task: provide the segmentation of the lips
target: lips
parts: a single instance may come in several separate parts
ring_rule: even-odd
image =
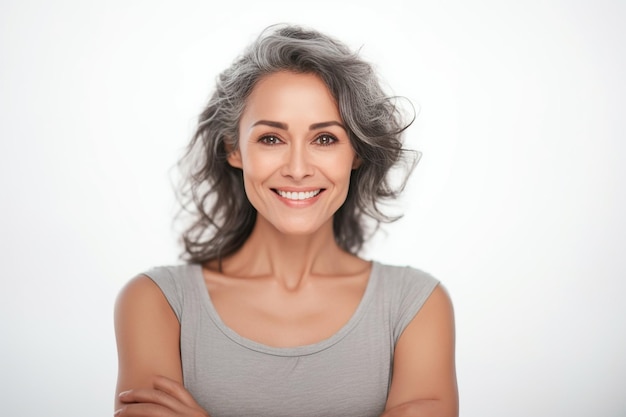
[[[273,189],[273,191],[282,197],[289,200],[296,201],[300,201],[310,199],[315,197],[321,193],[325,189],[320,189],[304,191],[285,191],[277,189]]]

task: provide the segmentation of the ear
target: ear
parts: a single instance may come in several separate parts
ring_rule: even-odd
[[[359,157],[355,155],[354,159],[353,160],[352,166],[352,170],[354,170],[360,167],[362,163],[362,159]]]
[[[234,149],[231,145],[226,142],[225,143],[225,147],[227,154],[227,160],[228,162],[232,167],[242,169],[242,163],[241,154],[239,149]]]

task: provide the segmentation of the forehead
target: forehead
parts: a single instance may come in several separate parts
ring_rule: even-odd
[[[261,78],[255,85],[246,101],[246,105],[242,117],[242,123],[250,118],[257,119],[277,119],[277,121],[288,121],[283,119],[306,119],[311,123],[328,120],[334,120],[341,121],[338,107],[335,99],[326,85],[319,76],[311,73],[299,73],[282,71],[267,75]]]

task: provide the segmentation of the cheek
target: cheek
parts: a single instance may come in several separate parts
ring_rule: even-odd
[[[259,189],[273,176],[273,172],[275,169],[275,165],[270,158],[261,158],[253,153],[247,153],[242,155],[242,166],[244,185],[246,192],[250,198]]]
[[[244,160],[242,168],[244,178],[246,178],[250,181],[261,181],[265,179],[270,174],[269,164],[257,160],[251,159],[249,160]]]
[[[327,166],[327,172],[331,175],[338,180],[348,181],[352,173],[354,160],[352,157],[341,156],[328,161]]]

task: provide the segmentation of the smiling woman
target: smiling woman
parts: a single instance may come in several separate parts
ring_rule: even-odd
[[[456,416],[458,411],[454,356],[454,330],[452,306],[445,291],[434,278],[414,268],[385,265],[358,257],[370,225],[392,220],[377,208],[382,199],[395,197],[402,189],[393,189],[386,180],[390,169],[412,154],[402,148],[401,133],[406,127],[392,101],[382,91],[371,67],[340,43],[316,31],[290,26],[268,28],[220,77],[181,166],[188,169],[187,181],[183,185],[184,206],[197,216],[183,236],[186,265],[155,268],[131,280],[121,292],[116,305],[116,330],[119,360],[116,412],[118,416],[359,416]]]
[[[231,165],[242,170],[245,192],[250,202],[257,212],[256,228],[272,227],[284,234],[311,234],[322,227],[332,231],[332,217],[346,200],[352,170],[358,166],[358,159],[343,124],[336,102],[323,81],[316,74],[281,71],[266,76],[257,82],[250,95],[240,121],[238,148],[229,154],[228,160]]]

